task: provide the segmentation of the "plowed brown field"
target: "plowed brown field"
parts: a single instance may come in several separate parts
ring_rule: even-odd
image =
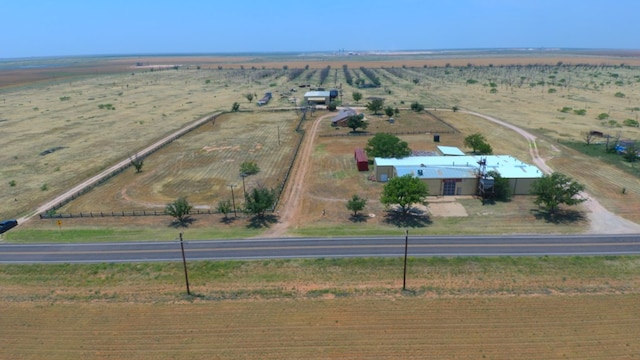
[[[2,333],[0,356],[4,359],[198,359],[231,358],[254,359],[315,359],[338,358],[367,359],[548,359],[571,358],[608,359],[637,358],[640,354],[640,317],[638,296],[586,296],[560,296],[456,299],[386,298],[356,300],[350,299],[323,299],[295,301],[227,301],[211,303],[151,304],[124,304],[120,303],[66,304],[1,303]]]

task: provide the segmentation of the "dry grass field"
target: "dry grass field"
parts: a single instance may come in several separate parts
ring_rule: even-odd
[[[384,97],[388,105],[404,109],[416,100],[428,107],[450,109],[453,105],[491,115],[538,133],[538,146],[554,169],[565,172],[587,185],[588,191],[610,209],[634,221],[640,221],[638,210],[639,181],[621,170],[561,145],[563,141],[581,142],[583,132],[594,130],[636,140],[640,133],[637,127],[623,126],[624,120],[637,118],[639,76],[633,56],[547,57],[422,58],[405,54],[397,56],[376,56],[333,59],[329,57],[301,59],[282,57],[177,57],[95,60],[60,71],[43,72],[46,82],[3,86],[0,119],[5,138],[0,179],[4,190],[0,195],[2,218],[19,217],[53,196],[182,125],[214,111],[230,109],[232,102],[241,102],[241,110],[256,110],[256,105],[247,101],[244,94],[271,91],[276,95],[266,110],[300,104],[304,88],[296,88],[299,83],[319,84],[320,68],[332,66],[323,86],[343,85],[343,103],[362,106],[370,95]],[[212,207],[226,194],[221,190],[230,184],[239,185],[232,163],[240,163],[247,154],[245,150],[262,146],[261,135],[273,140],[273,133],[238,136],[238,131],[263,131],[262,127],[243,127],[226,139],[224,132],[214,135],[205,127],[149,157],[143,173],[134,176],[130,170],[66,206],[65,211],[94,211],[152,209],[156,210],[189,188],[190,196],[200,208]],[[379,187],[361,178],[350,160],[353,147],[365,145],[367,137],[318,137],[312,167],[322,170],[320,175],[309,179],[310,190],[308,212],[300,217],[312,219],[325,207],[342,220],[345,211],[339,200],[363,191],[370,200],[371,214],[381,215],[375,204]],[[432,112],[461,131],[459,135],[442,135],[442,145],[462,146],[463,135],[479,131],[488,138],[496,153],[507,153],[528,161],[528,144],[507,130],[468,115]],[[403,109],[395,125],[389,125],[385,116],[367,115],[372,124],[369,131],[425,131],[425,135],[402,135],[414,149],[434,150],[430,133],[440,126]],[[286,152],[295,137],[291,129],[297,118],[291,111],[279,120],[257,119],[256,114],[233,121],[245,124],[266,121],[276,125],[286,146],[280,149],[283,163],[293,155]],[[345,83],[344,63],[353,77],[366,77],[359,67],[371,68],[383,83],[380,88],[358,89]],[[282,175],[268,170],[276,157],[264,162],[260,183],[277,184]],[[348,131],[322,126],[321,136]],[[364,100],[357,104],[350,97],[355,90],[364,93]],[[234,159],[216,143],[238,150]],[[233,128],[228,119],[221,119],[215,126]],[[580,231],[580,226],[573,230],[549,228],[550,232]],[[529,220],[519,232],[539,231],[528,227]],[[605,121],[596,119],[602,112],[610,115]],[[331,192],[332,197],[323,194],[322,186]],[[586,116],[572,113],[584,108]],[[303,70],[293,79],[293,69]],[[314,205],[314,197],[326,199]],[[10,75],[6,81],[21,82]],[[522,218],[529,218],[526,206]],[[296,228],[306,227],[303,219]],[[39,155],[50,148],[57,151]]]
[[[394,124],[368,113],[369,131],[419,132],[400,136],[415,150],[434,151],[433,132],[442,132],[440,144],[463,148],[464,135],[482,132],[497,153],[507,153],[529,162],[529,143],[509,130],[468,114],[446,111],[454,106],[493,116],[536,133],[538,149],[551,167],[586,183],[587,191],[613,212],[640,223],[640,185],[635,164],[625,164],[626,172],[605,157],[592,157],[565,144],[583,141],[583,132],[594,130],[635,140],[640,139],[640,129],[624,124],[640,112],[640,61],[636,54],[587,54],[579,55],[451,58],[410,55],[337,58],[322,56],[303,58],[282,56],[164,57],[69,60],[68,67],[0,71],[0,123],[3,151],[0,155],[0,218],[24,216],[50,198],[182,126],[215,111],[228,111],[234,102],[240,103],[240,113],[225,114],[147,157],[141,174],[129,169],[61,208],[63,212],[157,210],[176,197],[185,195],[201,210],[230,197],[229,184],[241,199],[242,184],[237,168],[242,161],[255,160],[263,171],[245,180],[248,187],[262,184],[272,187],[280,183],[299,137],[294,131],[299,116],[294,111],[275,111],[301,101],[304,84],[327,87],[342,84],[344,104],[361,107],[369,96],[385,97],[385,104],[402,109]],[[459,259],[409,259],[409,291],[401,292],[399,259],[298,260],[189,263],[194,296],[183,296],[181,264],[30,265],[0,267],[0,358],[7,359],[147,359],[220,358],[270,359],[347,358],[451,358],[463,359],[640,358],[639,271],[637,258],[541,258]],[[557,225],[534,218],[532,198],[519,196],[510,202],[484,206],[474,198],[430,198],[429,217],[417,224],[388,223],[378,198],[383,185],[368,180],[370,173],[356,172],[352,149],[366,145],[367,136],[325,136],[348,133],[348,129],[332,129],[326,117],[313,141],[300,206],[287,235],[355,235],[397,233],[411,226],[411,234],[580,233],[590,228],[587,219]],[[60,230],[54,221],[34,219],[3,236],[10,242],[60,241],[173,240],[178,234],[169,217],[66,219]],[[264,229],[249,228],[246,216],[226,224],[219,215],[201,215],[184,230],[187,239],[252,237],[264,235]],[[365,77],[360,67],[371,69],[380,79],[382,87],[361,89],[347,85],[343,64],[354,78]],[[344,204],[353,193],[368,198],[365,222],[352,222]],[[244,97],[250,92],[260,98],[268,90],[276,95],[269,105],[259,108]],[[407,107],[417,100],[439,117],[411,113]],[[318,111],[302,125],[308,133],[314,120],[329,113]],[[331,66],[328,78],[320,85],[321,69]],[[357,105],[351,98],[355,90],[364,93]],[[293,69],[303,69],[309,67],[292,79]],[[445,133],[450,124],[460,132]]]

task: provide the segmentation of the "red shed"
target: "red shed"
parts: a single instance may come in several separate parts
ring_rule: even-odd
[[[369,170],[368,165],[368,159],[363,149],[361,148],[356,148],[354,152],[355,159],[357,164],[357,167],[359,171],[367,171]]]

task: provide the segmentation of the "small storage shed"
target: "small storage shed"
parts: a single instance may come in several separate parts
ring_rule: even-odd
[[[356,148],[354,152],[354,156],[357,164],[358,171],[367,171],[369,170],[368,165],[368,159],[363,149],[361,148]]]
[[[306,103],[311,105],[314,104],[329,104],[331,100],[331,95],[330,91],[310,91],[305,93],[304,98]]]

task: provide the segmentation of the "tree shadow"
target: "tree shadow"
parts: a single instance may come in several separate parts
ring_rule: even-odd
[[[226,225],[227,225],[231,224],[235,222],[237,218],[236,217],[232,217],[226,216],[221,219],[220,222]]]
[[[428,214],[424,211],[418,208],[413,207],[406,214],[402,214],[402,212],[395,210],[388,210],[385,216],[384,221],[385,223],[394,225],[398,227],[405,228],[416,228],[425,227],[428,225],[433,224]]]
[[[349,220],[354,223],[362,223],[367,222],[368,216],[367,216],[363,214],[359,213],[355,215],[353,214],[350,215]]]
[[[247,226],[249,228],[256,229],[267,228],[271,225],[275,223],[277,223],[278,217],[275,215],[265,215],[261,216],[257,215],[250,218],[249,223]]]
[[[181,220],[175,219],[171,222],[169,226],[175,228],[185,228],[187,227],[196,221],[196,219],[192,217],[188,216]]]
[[[553,213],[542,209],[530,209],[536,219],[540,220],[544,220],[549,223],[558,224],[570,224],[587,220],[587,219],[583,212],[571,209],[560,209]]]

